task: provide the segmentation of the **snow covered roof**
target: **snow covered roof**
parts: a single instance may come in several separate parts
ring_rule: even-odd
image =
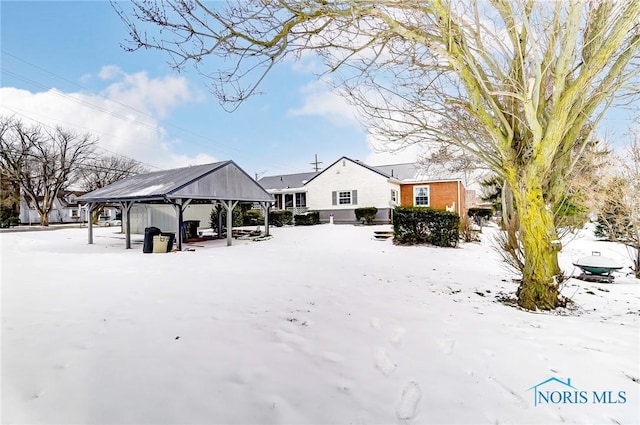
[[[220,162],[141,174],[129,177],[84,195],[77,199],[82,201],[93,202],[142,201],[155,201],[173,199],[234,200],[253,202],[272,202],[273,198],[270,194],[244,171],[232,161]]]
[[[331,168],[336,164],[341,161],[346,160],[358,165],[371,171],[382,175],[386,177],[390,177],[383,172],[362,162],[358,160],[354,160],[345,156],[343,156],[337,160],[333,163],[320,172],[318,173],[309,180],[311,180],[315,178],[326,171],[327,170]]]
[[[308,172],[304,173],[290,174],[285,175],[265,176],[257,181],[267,190],[279,190],[291,188],[299,188],[303,187],[305,183],[314,177],[320,172]]]
[[[388,165],[370,166],[391,178],[394,178],[404,183],[433,181],[454,180],[464,180],[463,173],[454,173],[442,166],[428,165],[417,163],[401,163]]]
[[[374,172],[399,181],[403,183],[430,182],[440,181],[461,180],[465,183],[463,173],[454,173],[441,166],[430,165],[426,165],[418,163],[405,163],[374,166],[343,156],[322,171],[318,172],[313,172],[271,176],[263,177],[258,181],[266,190],[282,190],[292,188],[301,188],[308,182],[324,172],[338,162],[344,159],[350,161]]]

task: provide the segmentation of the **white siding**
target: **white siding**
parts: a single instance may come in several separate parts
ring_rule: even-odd
[[[131,210],[131,232],[137,234],[144,234],[144,228],[152,226],[159,228],[164,232],[177,232],[177,217],[175,208],[171,205],[139,204],[134,204]],[[199,229],[206,229],[210,228],[210,215],[211,211],[214,206],[211,204],[188,205],[183,214],[183,220],[200,220]]]
[[[351,161],[347,159],[342,159],[305,185],[307,189],[307,205],[310,210],[330,210],[351,209],[374,206],[380,209],[390,207],[391,189],[400,190],[398,184],[389,182],[387,177]],[[332,205],[332,191],[352,191],[357,189],[357,205]]]
[[[53,208],[48,215],[49,222],[52,224],[63,223],[79,223],[82,221],[86,221],[85,213],[76,206],[70,207],[63,207],[59,200],[55,200],[54,203]],[[20,204],[19,218],[21,224],[27,224],[38,225],[40,222],[40,218],[35,208],[31,208],[25,199],[21,197]],[[71,212],[73,209],[78,210],[80,218],[76,219],[72,217]],[[111,214],[115,218],[115,209]]]

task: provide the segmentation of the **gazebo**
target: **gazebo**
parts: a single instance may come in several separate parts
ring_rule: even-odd
[[[268,235],[269,211],[274,199],[269,193],[234,162],[230,160],[220,162],[134,175],[81,196],[78,200],[87,202],[89,215],[101,204],[116,204],[121,205],[125,230],[126,249],[131,249],[131,208],[135,203],[154,204],[171,204],[175,209],[178,228],[177,237],[178,249],[182,249],[182,241],[183,213],[188,204],[220,202],[227,211],[227,245],[232,245],[232,210],[240,202],[259,203],[265,212],[265,231]],[[93,223],[89,218],[88,235],[88,243],[93,245]]]

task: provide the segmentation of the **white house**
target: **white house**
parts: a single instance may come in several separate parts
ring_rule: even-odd
[[[390,218],[391,209],[399,203],[400,184],[398,180],[372,167],[346,157],[342,157],[331,165],[308,181],[305,185],[307,192],[307,206],[310,210],[319,211],[321,221],[328,221],[332,213],[334,222],[355,222],[355,209],[365,207],[376,207],[378,211],[375,220],[387,222]]]
[[[465,193],[463,177],[449,172],[440,167],[425,168],[422,164],[407,163],[378,166],[371,166],[343,156],[321,172],[304,173],[264,177],[258,181],[276,200],[275,209],[286,209],[298,214],[311,210],[318,211],[322,222],[327,222],[332,214],[335,223],[356,222],[354,209],[365,207],[377,207],[376,222],[389,222],[392,210],[395,206],[423,206],[454,211],[461,215],[465,212]]]
[[[71,191],[64,191],[58,195],[54,201],[53,207],[48,215],[49,223],[53,224],[70,223],[81,223],[87,221],[87,216],[86,209],[81,202],[76,199],[85,192]],[[20,195],[20,207],[19,216],[21,224],[40,224],[40,218],[31,200],[22,194]],[[105,220],[115,219],[118,212],[117,207],[110,206],[106,206],[101,214],[100,219]]]
[[[303,214],[308,210],[307,201],[307,188],[305,184],[319,173],[317,172],[302,173],[264,177],[259,180],[260,185],[266,189],[268,193],[272,194],[275,199],[274,208],[278,210],[285,209],[291,210],[295,214]]]

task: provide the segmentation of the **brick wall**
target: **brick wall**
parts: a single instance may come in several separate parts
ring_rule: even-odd
[[[430,208],[443,209],[456,203],[456,212],[466,213],[464,187],[461,182],[453,181],[451,182],[437,182],[413,184],[402,184],[400,196],[401,206],[413,206],[413,186],[429,186],[430,194]],[[460,196],[458,197],[458,185],[460,185]],[[461,204],[458,206],[458,198]]]

